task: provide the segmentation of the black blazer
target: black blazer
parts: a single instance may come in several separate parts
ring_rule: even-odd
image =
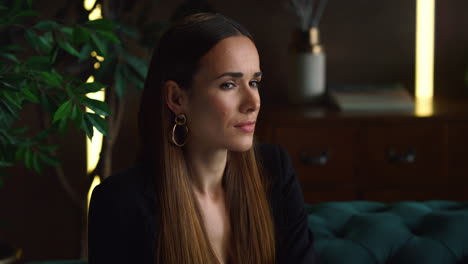
[[[139,165],[133,168],[124,170],[108,178],[93,191],[89,212],[88,251],[90,264],[119,263],[154,264],[155,232],[157,232],[156,223],[158,211],[154,211],[153,200],[154,191],[144,165]],[[285,263],[315,263],[312,234],[308,228],[302,193],[288,155],[282,148],[271,145],[256,145],[263,168],[268,170],[271,180],[269,200],[274,220],[275,229],[277,254],[276,263],[280,264]]]

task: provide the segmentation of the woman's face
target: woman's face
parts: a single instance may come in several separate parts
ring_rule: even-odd
[[[201,58],[198,70],[194,76],[191,88],[189,92],[186,107],[187,122],[190,129],[190,135],[189,144],[212,149],[226,149],[234,151],[246,151],[252,146],[255,124],[260,107],[260,100],[258,85],[261,80],[261,74],[257,49],[249,38],[242,36],[236,36],[224,39],[218,43],[205,55]]]

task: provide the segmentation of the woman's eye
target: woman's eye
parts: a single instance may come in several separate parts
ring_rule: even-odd
[[[228,82],[221,84],[220,88],[221,87],[223,89],[228,90],[234,88],[236,86],[235,83],[229,82]]]
[[[259,87],[260,85],[260,81],[250,81],[249,84],[250,86],[255,87]]]

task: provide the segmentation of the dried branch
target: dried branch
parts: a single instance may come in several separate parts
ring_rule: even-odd
[[[70,183],[64,172],[63,167],[61,165],[53,167],[58,180],[61,185],[74,205],[81,210],[84,210],[83,201],[84,198],[77,193]],[[39,114],[41,122],[41,132],[49,128],[49,124],[47,114],[40,108]],[[51,135],[47,139],[47,143],[50,145],[55,145],[56,143]],[[53,158],[58,159],[57,156],[56,151],[51,151],[50,153]]]

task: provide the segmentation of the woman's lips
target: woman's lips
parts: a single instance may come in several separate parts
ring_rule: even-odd
[[[255,121],[247,121],[249,122],[244,122],[237,125],[235,125],[235,127],[240,129],[244,132],[248,133],[252,133],[255,129]]]

